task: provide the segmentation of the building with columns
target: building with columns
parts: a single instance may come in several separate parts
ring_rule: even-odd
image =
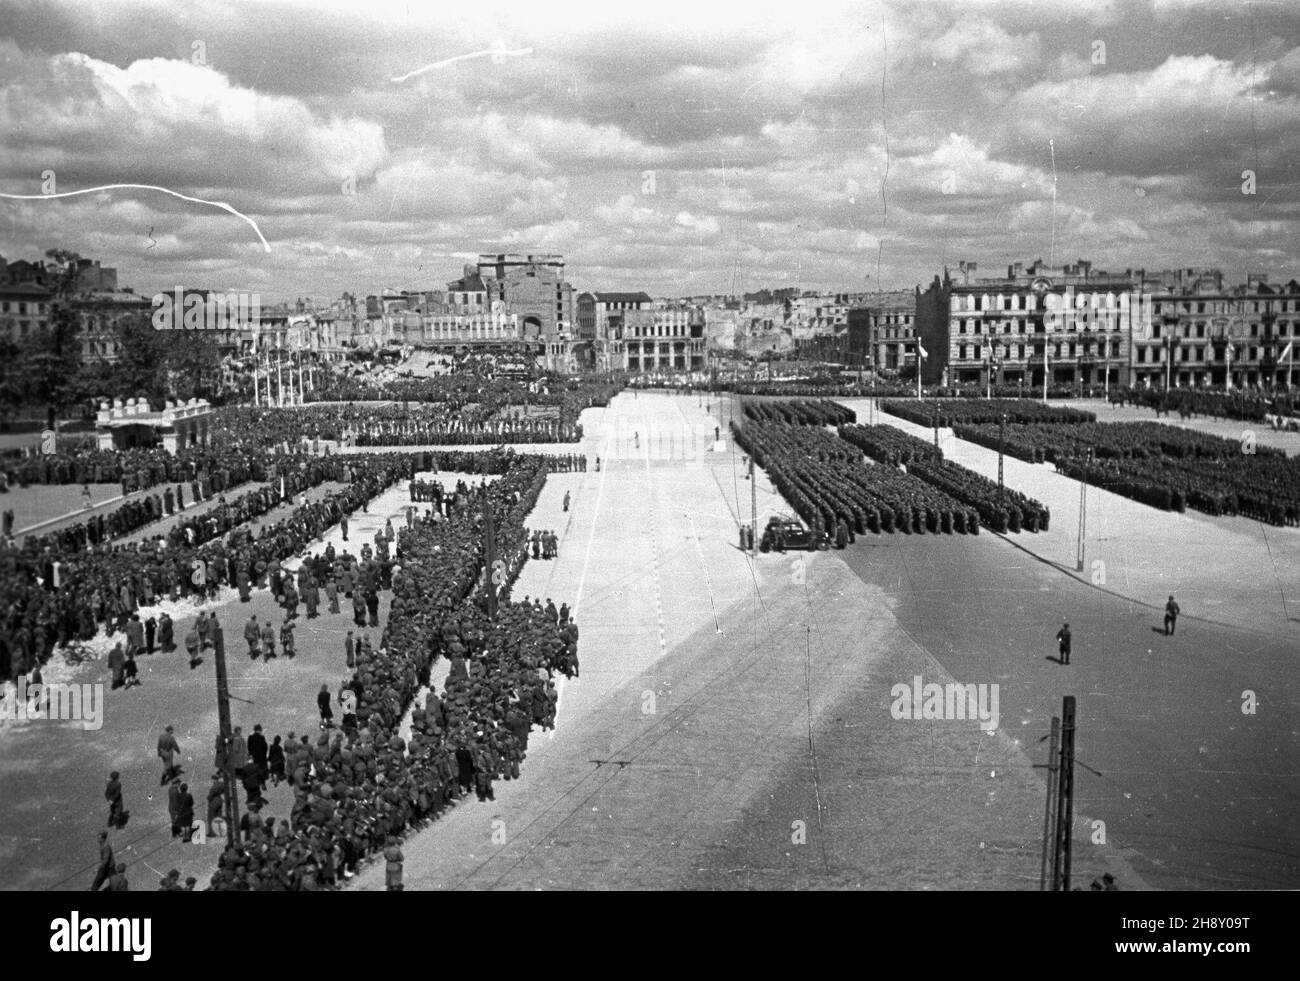
[[[112,403],[102,402],[97,414],[96,433],[98,448],[102,450],[114,450],[161,445],[172,454],[190,446],[210,446],[212,409],[206,400],[192,399],[187,403],[167,401],[161,411],[154,411],[146,399],[131,398],[124,401],[119,398]]]
[[[704,309],[700,306],[663,301],[651,309],[629,310],[623,312],[621,327],[617,328],[611,343],[611,356],[615,368],[635,372],[704,371],[707,363]]]

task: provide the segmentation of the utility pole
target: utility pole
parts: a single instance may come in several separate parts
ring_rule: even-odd
[[[1043,400],[1045,404],[1048,402],[1048,385],[1049,365],[1048,342],[1046,333],[1045,331],[1044,337],[1043,368],[1044,366],[1043,379]]]
[[[495,619],[497,608],[496,584],[493,579],[495,568],[495,541],[494,520],[489,491],[485,490],[484,525],[485,547],[485,583],[488,600],[488,615],[490,619]]]
[[[1076,725],[1076,700],[1074,696],[1064,696],[1061,721],[1061,739],[1055,843],[1053,860],[1052,891],[1069,891],[1071,878],[1072,838],[1074,783],[1074,756]]]
[[[998,505],[1000,509],[1003,505],[1004,489],[1004,455],[1003,450],[1005,443],[1005,431],[1007,419],[1007,413],[1001,413],[999,436],[998,459]]]
[[[1084,459],[1080,487],[1080,508],[1077,565],[1077,571],[1083,572],[1085,561],[1086,506],[1086,492],[1088,477],[1088,467],[1093,455],[1093,451],[1090,447]]]
[[[751,556],[756,558],[757,550],[757,534],[756,489],[755,462],[751,452],[749,464],[749,472],[751,487]]]
[[[940,445],[940,439],[939,435],[940,421],[939,405],[936,398],[934,405],[934,411],[933,415],[934,423],[934,444],[937,450]]]
[[[1054,852],[1056,829],[1056,817],[1060,754],[1060,717],[1053,717],[1051,721],[1050,744],[1049,749],[1045,815],[1040,880],[1040,891],[1046,891],[1048,887],[1048,874],[1050,868],[1055,874],[1055,856]],[[1055,888],[1054,880],[1051,887]]]
[[[214,631],[213,635],[220,737],[222,742],[222,769],[226,792],[225,810],[227,826],[227,843],[229,847],[235,848],[239,840],[237,786],[230,753],[232,733],[229,686],[226,666],[223,629],[214,617]]]

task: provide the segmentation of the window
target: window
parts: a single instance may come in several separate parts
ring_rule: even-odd
[[[1198,322],[1196,326],[1196,336],[1199,338],[1205,338],[1205,322]]]
[[[1137,363],[1145,363],[1146,359],[1146,347],[1138,347],[1137,352]]]

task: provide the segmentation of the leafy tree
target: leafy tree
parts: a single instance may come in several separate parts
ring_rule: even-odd
[[[205,331],[179,331],[166,349],[166,358],[169,371],[169,392],[173,397],[183,400],[194,398],[213,399],[217,394],[221,380],[221,355],[215,336]]]
[[[166,364],[166,353],[163,336],[154,328],[147,315],[125,321],[119,328],[119,359],[109,376],[112,380],[114,391],[103,393],[117,397],[148,396],[152,401],[164,397],[166,392],[164,372]],[[171,338],[173,332],[168,332],[167,339]]]

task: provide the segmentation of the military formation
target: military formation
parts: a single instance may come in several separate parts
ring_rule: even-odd
[[[275,564],[302,551],[305,545],[384,488],[411,474],[412,458],[395,454],[369,454],[351,458],[276,458],[280,479],[175,523],[166,534],[127,545],[89,544],[66,548],[28,536],[20,548],[7,541],[0,548],[0,678],[14,677],[48,658],[57,644],[89,640],[102,629],[111,634],[123,632],[140,606],[152,606],[160,597],[213,596],[222,585],[235,586],[243,599],[251,589],[266,587]],[[294,508],[287,516],[254,529],[249,524],[297,495],[326,482],[347,482],[346,487]]]
[[[349,636],[345,650],[352,676],[335,698],[343,718],[335,725],[328,688],[319,693],[321,727],[315,739],[290,735],[283,771],[296,796],[288,820],[264,818],[257,803],[238,844],[224,853],[211,887],[223,890],[313,890],[333,888],[352,875],[367,856],[383,857],[390,889],[401,885],[399,837],[436,819],[449,806],[473,793],[480,801],[494,799],[493,782],[518,778],[532,727],[553,728],[557,699],[553,675],[578,676],[578,628],[566,607],[509,601],[509,584],[524,562],[527,537],[522,524],[544,482],[546,467],[542,459],[503,454],[489,464],[501,477],[497,482],[458,486],[452,496],[464,496],[450,519],[435,520],[432,510],[402,532],[387,628],[377,648]],[[497,550],[507,574],[494,616],[489,614],[484,578],[479,574],[483,508],[494,508]],[[428,690],[421,705],[416,696],[428,686],[432,665],[445,656],[450,663],[444,693]],[[397,733],[406,708],[413,707],[410,740]]]

